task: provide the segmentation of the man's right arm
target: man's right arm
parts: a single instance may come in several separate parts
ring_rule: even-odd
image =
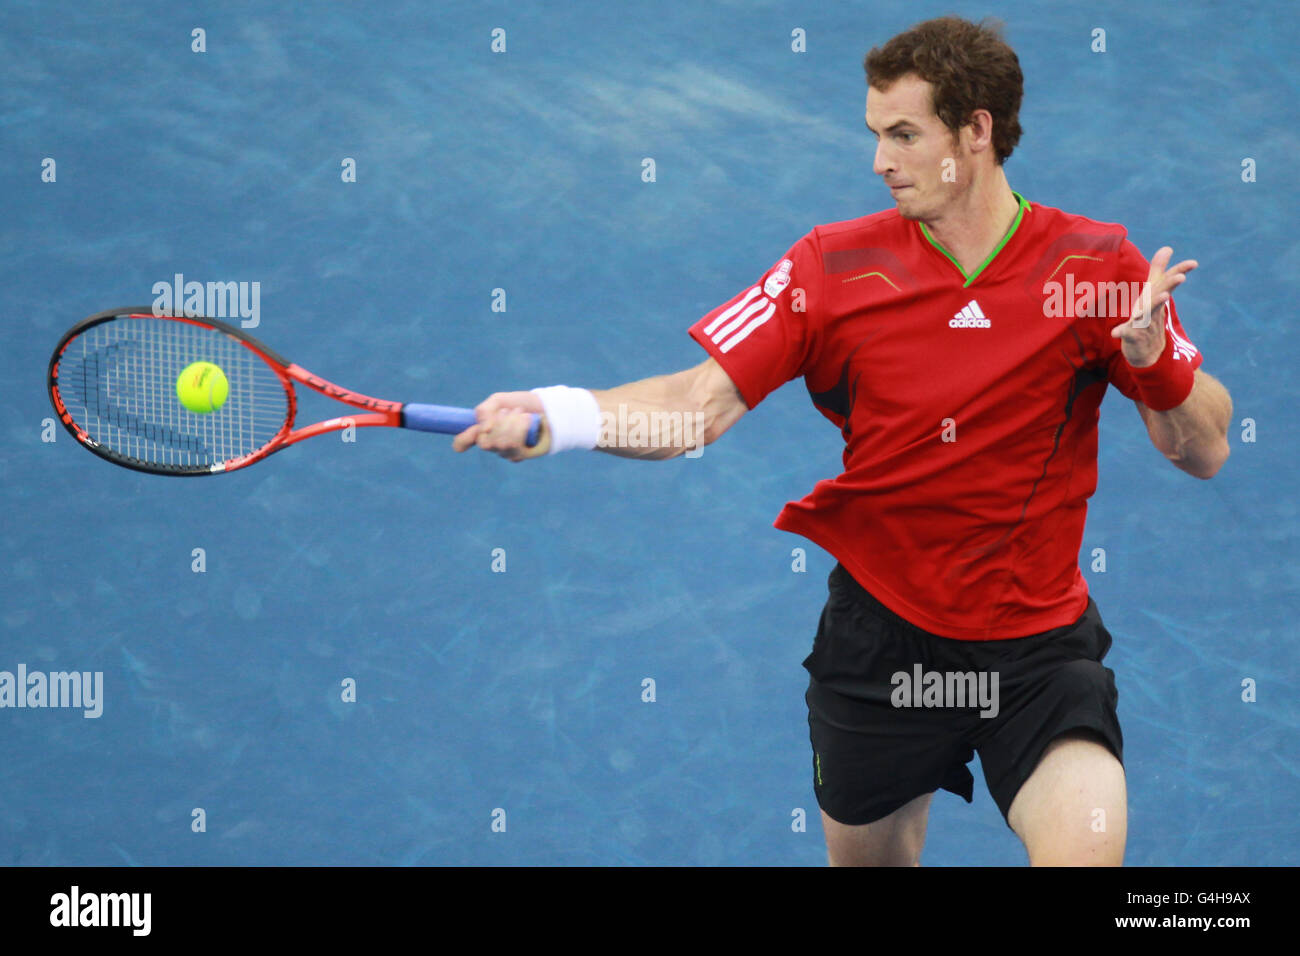
[[[601,412],[602,426],[596,449],[622,457],[656,460],[672,458],[715,441],[748,410],[736,386],[712,356],[698,366],[667,375],[656,376],[609,389],[592,391]],[[457,436],[452,445],[457,452],[476,446],[515,461],[545,453],[550,438],[545,419],[538,445],[532,450],[523,445],[531,413],[543,413],[541,401],[533,392],[495,393],[475,408],[479,422]]]
[[[695,447],[711,444],[740,419],[748,409],[734,383],[714,358],[710,357],[698,366],[671,374],[653,377],[602,391],[593,391],[602,414],[602,433],[597,449],[621,457],[660,460],[676,457]]]

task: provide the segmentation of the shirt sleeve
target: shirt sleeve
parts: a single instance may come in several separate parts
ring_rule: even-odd
[[[1172,347],[1174,361],[1189,361],[1193,370],[1202,366],[1203,357],[1199,349],[1191,343],[1179,319],[1172,295],[1165,310],[1166,349]],[[1125,396],[1135,401],[1139,400],[1138,390],[1123,352],[1120,339],[1110,335],[1107,328],[1104,347],[1106,351],[1109,381]],[[1119,279],[1134,289],[1140,289],[1149,275],[1149,264],[1131,241],[1125,239],[1121,245]],[[1123,321],[1126,316],[1110,323],[1111,329]]]
[[[822,298],[822,264],[815,232],[809,232],[752,285],[699,319],[689,330],[689,334],[716,359],[734,383],[750,410],[785,382],[804,374],[812,362]]]

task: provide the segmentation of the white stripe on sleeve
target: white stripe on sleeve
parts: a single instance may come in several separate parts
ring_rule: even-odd
[[[745,327],[719,346],[719,351],[725,354],[747,337],[756,329],[769,320],[774,313],[776,308],[775,303],[769,303],[767,309],[760,315],[748,323]]]
[[[719,344],[730,334],[757,313],[768,307],[775,308],[767,297],[760,297],[750,305],[730,322],[716,333],[713,337],[714,344]]]
[[[718,315],[702,332],[706,335],[712,336],[714,331],[718,326],[732,318],[737,313],[744,309],[760,292],[760,288],[756,285],[738,302]]]

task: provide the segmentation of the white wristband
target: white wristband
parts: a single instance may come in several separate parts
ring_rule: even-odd
[[[596,447],[601,431],[601,413],[595,397],[589,390],[564,386],[551,386],[531,389],[541,400],[550,432],[550,446],[548,454],[574,449],[590,450]]]

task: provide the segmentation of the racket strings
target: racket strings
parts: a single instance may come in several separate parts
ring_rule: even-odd
[[[71,417],[101,448],[138,462],[179,468],[204,468],[247,455],[269,444],[289,418],[289,398],[282,380],[260,356],[234,338],[213,328],[160,318],[125,316],[90,327],[68,345],[59,361],[58,383],[64,405]],[[195,361],[209,361],[221,367],[229,382],[228,397],[220,409],[208,414],[193,413],[180,404],[175,383],[182,370]]]

